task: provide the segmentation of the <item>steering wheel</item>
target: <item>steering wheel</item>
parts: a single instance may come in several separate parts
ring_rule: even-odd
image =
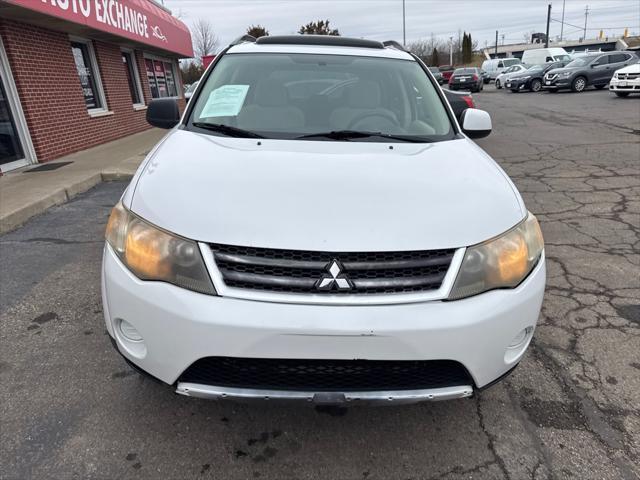
[[[392,123],[392,125],[397,126],[398,122],[394,114],[390,112],[384,111],[371,111],[365,112],[355,116],[348,125],[346,129],[353,129],[354,126],[363,120],[368,118],[372,118],[376,117],[384,119]]]

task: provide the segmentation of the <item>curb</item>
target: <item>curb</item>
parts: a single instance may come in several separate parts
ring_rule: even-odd
[[[85,192],[103,182],[123,180],[130,180],[134,174],[115,171],[105,171],[107,172],[94,174],[84,179],[78,181],[62,189],[57,190],[42,197],[7,214],[4,218],[0,219],[0,234],[5,234],[21,226],[29,219],[44,212],[54,206],[62,205],[79,194]]]

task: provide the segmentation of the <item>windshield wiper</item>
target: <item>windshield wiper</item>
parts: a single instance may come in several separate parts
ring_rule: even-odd
[[[336,140],[344,140],[348,141],[352,139],[362,138],[377,137],[393,140],[398,140],[406,142],[419,143],[431,143],[432,141],[423,137],[406,135],[398,135],[376,132],[349,130],[336,130],[336,131],[312,133],[294,137],[298,140],[301,139],[326,138]]]
[[[192,122],[193,126],[221,133],[225,135],[233,137],[246,138],[265,138],[264,136],[249,130],[242,129],[240,128],[222,124],[217,124],[205,122]]]

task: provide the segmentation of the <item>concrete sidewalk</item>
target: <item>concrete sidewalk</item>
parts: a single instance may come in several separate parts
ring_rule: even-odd
[[[149,130],[129,136],[63,157],[42,165],[48,165],[63,162],[74,162],[54,170],[38,172],[27,172],[38,165],[31,165],[19,170],[7,173],[0,178],[0,234],[14,229],[31,217],[51,207],[65,202],[74,196],[89,189],[102,181],[130,178],[151,148],[168,132],[154,128]]]

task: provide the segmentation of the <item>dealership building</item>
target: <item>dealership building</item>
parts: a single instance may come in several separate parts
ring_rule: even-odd
[[[154,98],[176,97],[185,106],[178,60],[193,56],[190,32],[184,23],[172,16],[170,11],[154,0],[0,0],[0,170],[4,172],[30,164],[49,161],[65,155],[147,129],[145,114],[147,104]]]

